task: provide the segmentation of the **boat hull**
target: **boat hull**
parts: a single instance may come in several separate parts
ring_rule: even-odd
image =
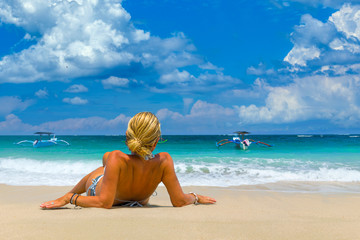
[[[56,145],[56,142],[48,140],[41,140],[39,141],[35,141],[33,145],[33,147],[37,148],[40,147],[47,147],[51,146]]]
[[[236,147],[242,149],[243,150],[247,150],[248,149],[248,145],[247,147],[244,143],[240,142],[242,143],[236,144]]]

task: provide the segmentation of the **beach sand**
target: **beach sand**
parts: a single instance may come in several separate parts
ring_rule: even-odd
[[[64,209],[50,210],[42,210],[39,206],[42,202],[56,198],[69,191],[71,187],[30,186],[16,186],[0,185],[0,239],[123,239],[142,239],[212,239],[236,239],[244,240],[251,239],[266,240],[297,239],[311,240],[322,239],[327,240],[346,239],[353,240],[360,239],[360,194],[342,193],[293,193],[289,192],[257,191],[239,188],[195,187],[184,187],[184,192],[192,191],[216,198],[218,202],[214,205],[191,205],[180,208],[172,207],[165,187],[159,187],[157,191],[158,195],[151,198],[150,207],[140,208],[130,208],[120,207],[108,210],[104,209],[84,208],[74,209],[72,205],[67,205]]]

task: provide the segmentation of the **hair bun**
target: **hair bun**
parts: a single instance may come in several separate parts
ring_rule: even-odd
[[[134,140],[134,145],[135,143],[136,149],[135,147],[136,150],[141,148],[142,146],[143,148],[143,143],[141,139],[137,138],[132,139]]]
[[[126,132],[126,143],[130,151],[140,156],[145,159],[146,156],[151,156],[153,148],[161,135],[160,124],[156,116],[149,112],[142,112],[137,114],[132,118],[130,120],[128,124],[128,128]]]

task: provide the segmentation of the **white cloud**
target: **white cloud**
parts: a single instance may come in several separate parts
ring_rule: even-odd
[[[35,102],[32,100],[26,100],[24,101],[20,98],[16,96],[2,96],[4,97],[0,97],[0,116],[4,116],[9,114],[15,111],[23,111]]]
[[[28,33],[26,33],[24,37],[24,40],[29,40],[27,41],[31,40],[35,40],[37,38],[34,36],[32,36]]]
[[[267,69],[265,65],[263,63],[259,63],[257,67],[251,66],[247,69],[247,74],[252,75],[270,75],[275,74],[275,70],[273,69]]]
[[[196,49],[189,39],[182,33],[177,33],[171,37],[163,39],[154,36],[152,37],[137,48],[138,53],[141,57],[140,62],[146,67],[154,67],[158,72],[162,74],[171,72],[175,69],[180,68],[187,66],[200,65],[204,64],[204,58],[193,53]]]
[[[341,8],[330,16],[327,22],[324,23],[312,17],[308,14],[302,16],[300,25],[295,27],[295,30],[292,34],[292,41],[294,45],[292,49],[283,60],[294,66],[307,67],[309,62],[316,60],[316,65],[352,63],[358,62],[360,50],[360,6],[353,6],[349,4],[344,4]]]
[[[150,90],[154,92],[158,92],[162,93],[167,92],[181,92],[186,93],[190,91],[195,92],[203,92],[218,91],[219,89],[223,89],[236,86],[236,84],[242,83],[240,79],[235,78],[228,75],[224,75],[222,72],[208,73],[210,72],[201,73],[197,76],[192,75],[187,70],[180,71],[177,69],[169,73],[162,74],[157,82],[161,84],[161,88],[154,87],[150,87]]]
[[[360,41],[360,6],[345,4],[339,10],[332,14],[326,22],[322,22],[307,14],[302,16],[300,25],[296,27],[291,36],[293,47],[283,60],[291,64],[292,68],[279,69],[275,78],[279,84],[282,78],[287,78],[287,83],[283,82],[281,86],[270,86],[264,80],[262,84],[257,80],[250,90],[250,96],[266,95],[264,104],[258,104],[240,105],[235,107],[242,124],[276,123],[281,124],[297,123],[310,120],[326,121],[343,128],[359,126],[360,120],[360,69],[359,65]],[[263,75],[267,74],[262,69],[252,68],[248,71]],[[240,96],[247,93],[242,89],[233,89],[234,95]],[[327,1],[313,1],[318,3]]]
[[[39,98],[47,98],[48,96],[48,92],[46,88],[42,89],[39,89],[36,93],[35,91],[35,96],[37,96]]]
[[[162,123],[163,129],[166,129],[167,134],[195,133],[202,134],[216,134],[223,133],[224,129],[227,129],[233,125],[236,121],[237,114],[236,109],[224,107],[218,104],[209,103],[205,101],[198,100],[192,106],[189,114],[183,114],[176,112],[170,110],[166,108],[157,111],[156,115]]]
[[[197,49],[183,33],[175,33],[171,37],[162,39],[140,29],[135,28],[130,19],[130,15],[121,5],[122,1],[114,0],[92,0],[74,1],[60,0],[53,2],[45,0],[5,0],[0,3],[0,17],[3,22],[16,25],[26,30],[26,39],[37,40],[32,46],[17,53],[3,57],[0,61],[0,78],[2,82],[10,82],[17,83],[41,81],[63,81],[80,77],[100,75],[104,70],[110,71],[115,68],[121,67],[124,71],[134,74],[131,63],[140,63],[146,68],[152,68],[161,75],[171,73],[178,68],[195,65],[202,65],[198,68],[216,68],[209,63],[204,65],[204,59],[192,53]],[[33,35],[40,36],[35,39],[31,37]]]
[[[121,114],[116,117],[116,118],[108,120],[105,123],[105,127],[115,128],[116,127],[121,124],[127,124],[131,117],[127,117],[126,115],[122,114]],[[127,125],[126,126],[127,128]]]
[[[319,7],[320,6],[324,7],[328,7],[336,9],[342,8],[341,7],[345,2],[348,3],[359,4],[360,2],[360,0],[345,0],[347,1],[341,0],[276,0],[283,3],[283,6],[289,6],[289,2],[296,2],[308,5],[315,7]]]
[[[329,47],[335,50],[340,51],[348,51],[351,53],[356,54],[360,53],[360,45],[358,44],[349,42],[344,39],[339,39],[337,38],[330,42]]]
[[[205,85],[215,85],[217,89],[229,86],[239,81],[222,73],[223,69],[205,61],[203,57],[195,53],[197,47],[181,32],[177,32],[166,38],[151,36],[149,32],[136,28],[130,20],[131,16],[122,6],[122,1],[114,0],[79,0],[75,1],[61,0],[54,1],[42,0],[5,0],[0,3],[0,17],[3,22],[15,25],[26,30],[25,39],[32,40],[34,44],[28,48],[4,57],[0,60],[0,82],[20,83],[42,81],[63,81],[90,76],[104,79],[104,72],[109,73],[115,72],[119,69],[132,79],[137,79],[141,75],[142,86],[150,86],[154,92],[170,92],[181,85],[183,92],[211,90]],[[115,79],[103,80],[104,88],[123,87],[127,86],[124,81],[110,82]],[[194,74],[185,67],[195,68],[198,76],[193,79]],[[147,78],[142,71],[154,73],[152,77]],[[155,76],[160,76],[157,80]]]
[[[13,114],[8,114],[10,115],[7,115],[4,121],[0,121],[0,134],[31,134],[29,133],[33,134],[32,133],[37,130],[33,128],[34,127],[29,124],[26,124],[21,121],[17,116]]]
[[[252,89],[254,95],[261,94],[265,96],[265,105],[235,105],[231,107],[225,107],[221,105],[200,100],[196,101],[192,106],[189,114],[181,114],[165,108],[158,111],[157,115],[162,122],[167,126],[167,130],[173,133],[179,133],[178,129],[182,129],[185,132],[193,132],[205,134],[209,131],[212,133],[219,133],[227,129],[235,129],[246,126],[258,126],[263,123],[280,125],[304,122],[312,120],[320,120],[341,128],[354,127],[358,127],[360,123],[360,75],[331,77],[321,74],[317,75],[304,77],[298,77],[291,83],[287,85],[274,87],[269,85],[264,81],[260,79],[257,80]],[[307,128],[312,129],[311,124]]]
[[[171,111],[171,110],[164,108],[165,109],[161,109],[157,111],[156,115],[160,121],[167,119],[170,119],[168,118],[175,120],[184,118],[183,117],[183,115],[179,113]]]
[[[62,120],[43,123],[38,127],[41,129],[47,129],[51,131],[63,132],[80,131],[84,132],[88,131],[91,132],[95,130],[97,131],[106,130],[113,130],[115,134],[123,134],[126,132],[119,132],[117,128],[122,128],[127,127],[127,122],[131,119],[123,114],[119,114],[116,118],[110,120],[100,117],[76,118],[71,118]]]
[[[302,16],[301,24],[295,27],[292,37],[293,47],[284,60],[295,67],[288,69],[281,69],[277,72],[269,70],[260,63],[258,67],[249,67],[248,74],[267,75],[276,78],[276,73],[281,81],[281,74],[285,74],[288,80],[277,86],[271,86],[263,79],[258,78],[250,89],[240,89],[236,87],[236,79],[227,79],[220,71],[216,74],[202,73],[197,76],[185,71],[176,71],[164,73],[159,81],[163,83],[167,82],[167,87],[177,91],[181,91],[180,85],[192,84],[193,89],[201,90],[204,85],[210,86],[215,80],[218,85],[227,82],[231,82],[233,86],[232,95],[236,97],[253,97],[260,98],[265,96],[265,103],[234,106],[230,108],[199,100],[192,107],[189,114],[182,114],[166,109],[161,109],[158,113],[162,120],[171,122],[182,129],[192,129],[195,125],[199,127],[196,132],[205,131],[204,126],[214,129],[219,129],[224,126],[232,126],[238,123],[246,125],[266,123],[275,124],[293,123],[312,120],[321,120],[341,127],[358,126],[360,122],[360,69],[356,56],[359,52],[358,28],[360,12],[357,6],[344,5],[341,9],[333,14],[327,22],[322,22],[308,15]],[[303,71],[301,77],[296,75],[298,70],[305,69],[310,66],[310,72]],[[186,126],[186,123],[191,123],[191,126]],[[289,70],[293,71],[290,75]]]
[[[0,134],[23,134],[25,133],[30,134],[41,129],[48,131],[53,131],[59,134],[98,134],[100,130],[102,134],[124,134],[127,127],[127,122],[131,119],[123,114],[120,114],[113,119],[107,119],[100,117],[76,118],[70,118],[62,120],[56,121],[46,122],[39,125],[33,125],[25,123],[14,114],[9,114],[4,121],[0,121]]]
[[[65,98],[64,97],[63,102],[75,105],[83,105],[88,103],[88,100],[87,99],[83,99],[79,97],[75,97],[73,98]]]
[[[230,90],[230,96],[233,97],[241,98],[245,99],[250,98],[262,98],[268,94],[269,90],[271,90],[271,88],[269,84],[263,79],[259,78],[257,78],[254,82],[251,88],[241,89],[234,89]],[[224,94],[229,95],[228,91]]]
[[[335,75],[342,76],[346,75],[350,72],[354,74],[360,74],[360,63],[355,63],[357,64],[343,65],[325,65],[321,67],[322,68],[317,71],[315,71],[315,74],[320,73],[322,73],[326,75]],[[350,78],[352,78],[351,76]]]
[[[360,97],[358,93],[360,90],[360,76],[352,76],[330,77],[321,75],[307,77],[295,79],[293,83],[286,86],[276,87],[271,87],[264,106],[259,107],[254,105],[236,107],[239,113],[239,117],[243,123],[285,123],[315,119],[326,119],[340,126],[358,126],[360,119]]]
[[[128,87],[129,81],[127,78],[120,78],[112,76],[108,78],[101,81],[103,85],[104,89],[107,89],[119,87]]]
[[[219,104],[215,104],[209,103],[205,101],[198,100],[193,106],[191,110],[189,115],[186,117],[197,117],[201,116],[210,117],[215,117],[219,115],[223,116],[224,117],[232,116],[236,113],[235,112],[232,108],[227,108],[220,105]]]
[[[330,15],[329,21],[333,22],[337,30],[345,35],[347,39],[355,38],[360,41],[360,5],[356,6],[353,6],[349,4],[344,4],[344,5],[340,10],[336,12],[331,16]]]
[[[306,64],[308,60],[312,60],[320,57],[320,49],[317,48],[313,46],[311,48],[307,48],[296,45],[295,45],[288,54],[285,58],[284,61],[288,62],[292,65],[306,66]]]
[[[296,44],[306,47],[310,47],[314,44],[328,44],[334,37],[336,33],[336,30],[333,23],[330,20],[324,23],[314,18],[310,14],[306,14],[301,16],[300,25],[295,26],[295,30],[292,34],[292,41]]]
[[[15,54],[6,56],[0,61],[0,77],[10,82],[32,82],[42,80],[61,80],[96,74],[102,68],[109,68],[119,65],[126,65],[136,60],[134,54],[126,50],[125,46],[148,40],[151,36],[142,30],[136,29],[130,22],[130,15],[121,7],[121,2],[113,0],[106,0],[93,1],[89,0],[79,1],[62,1],[50,2],[46,0],[37,0],[33,1],[23,0],[11,0],[0,2],[0,16],[3,22],[14,24],[23,28],[30,33],[41,35],[36,44]]]
[[[75,84],[71,86],[64,91],[67,92],[74,93],[87,92],[88,90],[88,88],[81,84]]]
[[[184,108],[184,113],[187,113],[189,110],[191,105],[193,104],[194,100],[193,98],[183,98]]]
[[[324,23],[314,18],[308,14],[306,14],[301,17],[301,24],[295,27],[295,30],[292,34],[292,41],[294,44],[294,46],[284,59],[284,61],[289,62],[291,65],[306,66],[309,60],[317,59],[320,57],[321,51],[318,45],[324,45],[328,44],[334,38],[336,30],[332,23]]]
[[[173,83],[182,84],[186,85],[191,79],[192,77],[194,80],[194,76],[193,76],[188,72],[184,70],[185,71],[180,71],[177,69],[176,68],[173,72],[166,74],[162,75],[159,80],[160,83],[164,84]]]
[[[202,69],[210,70],[214,70],[220,72],[224,70],[225,69],[216,66],[209,62],[207,62],[205,63],[200,65],[199,67]]]

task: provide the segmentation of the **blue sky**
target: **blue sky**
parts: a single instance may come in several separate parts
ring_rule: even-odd
[[[223,1],[217,0],[190,1],[185,0],[0,0],[0,134],[30,134],[36,131],[53,131],[59,134],[124,134],[129,118],[140,111],[150,111],[156,114],[161,121],[163,134],[227,134],[239,130],[246,130],[257,134],[330,133],[360,133],[360,1],[316,0]]]

